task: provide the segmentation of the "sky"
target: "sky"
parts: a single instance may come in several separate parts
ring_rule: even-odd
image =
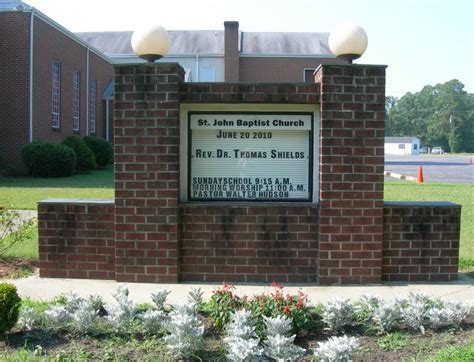
[[[325,32],[329,32],[342,23],[352,22],[363,27],[368,35],[369,43],[367,51],[356,63],[387,65],[387,95],[400,97],[408,92],[417,92],[425,85],[443,83],[452,79],[459,79],[465,86],[465,90],[474,94],[474,0],[174,0],[170,1],[156,0],[24,0],[73,32],[86,31],[108,31],[133,30],[145,24],[160,24],[169,30],[222,30],[224,21],[231,20],[239,21],[241,31]]]

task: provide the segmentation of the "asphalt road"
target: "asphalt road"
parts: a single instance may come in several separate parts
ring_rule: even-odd
[[[420,164],[423,169],[424,182],[440,182],[466,184],[474,184],[474,156],[464,155],[431,155],[409,156],[401,156],[385,155],[385,171],[389,171],[405,175],[417,177]],[[385,177],[385,181],[398,181],[397,179]],[[471,159],[473,164],[469,164]]]

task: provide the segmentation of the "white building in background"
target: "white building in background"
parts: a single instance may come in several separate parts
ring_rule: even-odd
[[[385,155],[420,155],[420,140],[416,137],[385,137]]]

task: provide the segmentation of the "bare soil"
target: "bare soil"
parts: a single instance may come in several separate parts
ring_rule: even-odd
[[[6,258],[0,258],[0,279],[11,279],[20,277],[34,273],[39,264],[40,263],[36,260],[28,258],[16,257],[8,257]]]

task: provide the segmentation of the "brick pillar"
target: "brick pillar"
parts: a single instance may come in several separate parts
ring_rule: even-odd
[[[179,176],[179,111],[178,92],[179,84],[184,78],[184,70],[176,63],[161,63],[140,65],[117,65],[115,72],[114,134],[115,148],[116,263],[116,280],[131,282],[178,282],[178,218]]]
[[[224,21],[225,35],[225,45],[224,53],[225,61],[225,82],[238,82],[240,78],[239,41],[239,23],[236,21]]]
[[[320,225],[319,229],[320,247],[319,259],[320,284],[381,283],[383,224],[383,193],[385,93],[385,66],[361,65],[322,65],[317,69],[315,78],[321,87],[320,172]]]

